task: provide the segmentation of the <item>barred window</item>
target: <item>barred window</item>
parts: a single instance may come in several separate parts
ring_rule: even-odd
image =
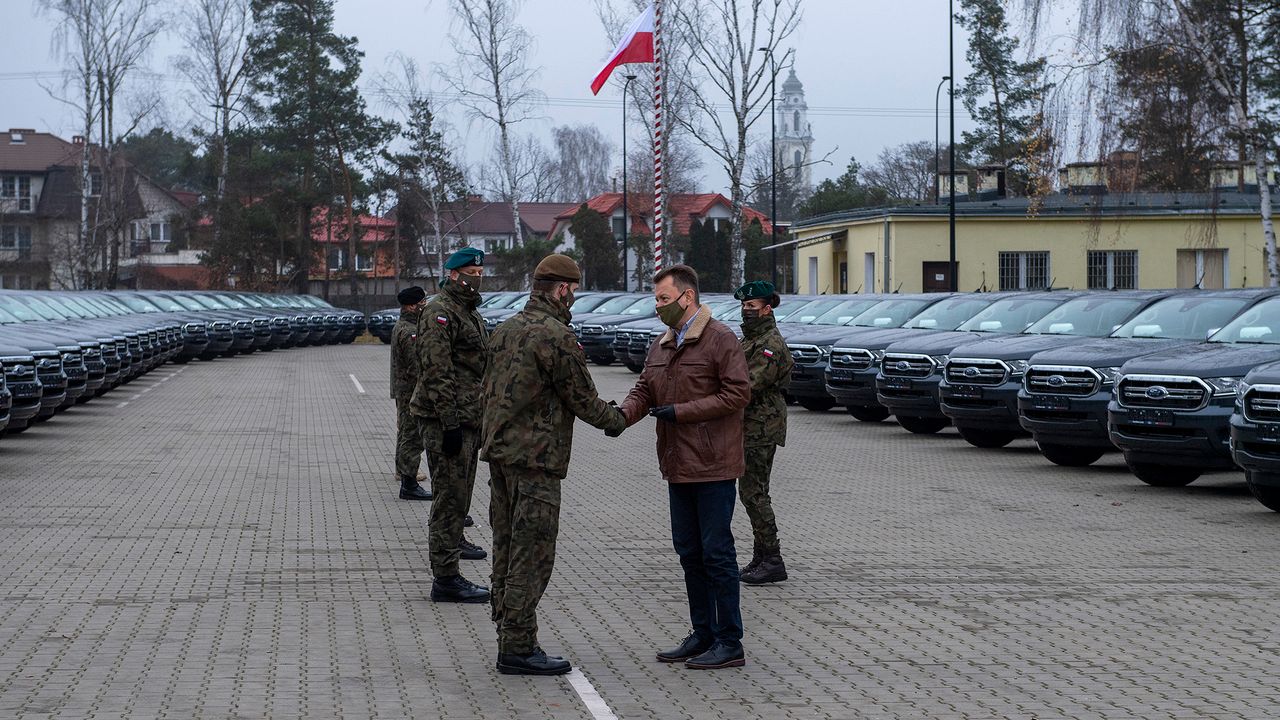
[[[1089,289],[1138,289],[1137,261],[1137,250],[1119,250],[1117,251],[1088,251],[1087,265]]]
[[[1030,251],[1028,252],[999,252],[999,287],[1000,291],[1017,290],[1044,290],[1049,288],[1051,281],[1049,251]]]

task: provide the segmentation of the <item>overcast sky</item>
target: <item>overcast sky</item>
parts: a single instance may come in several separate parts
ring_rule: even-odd
[[[814,157],[832,152],[832,165],[814,168],[814,182],[841,173],[851,155],[867,164],[886,146],[934,137],[934,90],[947,69],[948,12],[946,0],[804,0],[802,21],[793,41],[796,71],[805,88],[815,140]],[[538,84],[549,100],[540,119],[521,130],[546,136],[551,125],[593,123],[615,142],[621,140],[619,91],[610,85],[593,99],[588,85],[612,47],[598,21],[592,0],[527,0],[519,19],[536,41],[530,63],[541,68]],[[41,85],[57,88],[61,59],[50,52],[53,18],[36,12],[34,0],[0,0],[9,11],[0,27],[0,44],[8,60],[0,70],[0,127],[25,127],[51,131],[68,138],[76,132],[73,110],[48,95]],[[390,59],[399,51],[428,67],[452,60],[448,38],[451,24],[447,0],[336,0],[336,31],[357,37],[365,54],[363,86],[375,88],[377,75],[391,68]],[[172,58],[182,52],[180,40],[167,34],[157,43],[149,62],[167,101],[157,121],[173,128],[189,127],[192,121],[187,87],[172,69]],[[488,128],[470,127],[461,114],[448,107],[444,113],[466,144],[468,160],[476,163],[486,152]],[[727,178],[708,156],[703,168],[704,188],[724,192]],[[956,68],[959,79],[967,73],[964,31],[956,28]],[[382,115],[392,113],[376,96],[368,96],[370,109]],[[768,116],[754,130],[758,140],[767,140]],[[972,125],[958,106],[957,134]],[[946,138],[946,95],[943,91],[941,132]],[[635,129],[628,142],[645,141]],[[444,89],[434,79],[432,89]]]

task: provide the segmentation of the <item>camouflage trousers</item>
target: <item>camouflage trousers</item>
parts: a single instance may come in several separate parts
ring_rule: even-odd
[[[536,608],[546,589],[553,570],[559,525],[561,479],[542,471],[490,462],[490,523],[493,530],[493,568],[491,578],[492,619],[496,624],[500,654],[527,654],[538,646]]]
[[[769,492],[770,478],[776,448],[775,444],[760,446],[750,446],[745,449],[746,470],[739,482],[739,494],[752,526],[754,541],[754,549],[763,552],[776,552],[779,548],[778,530]]]
[[[411,413],[409,401],[396,399],[397,419],[397,435],[395,461],[395,468],[397,480],[408,478],[416,481],[424,449],[419,418]]]
[[[434,577],[439,578],[458,575],[460,555],[459,544],[462,539],[465,516],[469,513],[477,468],[480,434],[474,429],[464,427],[462,448],[458,455],[450,457],[442,454],[442,427],[433,419],[419,418],[431,479],[432,502],[429,523],[429,554],[431,567]]]

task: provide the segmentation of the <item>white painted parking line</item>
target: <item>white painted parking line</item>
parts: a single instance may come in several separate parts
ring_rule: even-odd
[[[617,716],[609,707],[589,680],[578,668],[574,668],[566,676],[575,691],[581,699],[595,720],[618,720]]]
[[[349,377],[355,386],[356,389],[359,394],[366,394],[365,390],[357,378],[353,374],[349,374]]]

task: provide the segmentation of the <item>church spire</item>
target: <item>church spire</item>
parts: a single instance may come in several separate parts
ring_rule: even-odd
[[[780,172],[789,172],[801,190],[808,191],[811,187],[811,154],[813,139],[807,115],[808,108],[803,86],[792,67],[788,76],[781,86],[777,106],[777,132],[776,143]]]

